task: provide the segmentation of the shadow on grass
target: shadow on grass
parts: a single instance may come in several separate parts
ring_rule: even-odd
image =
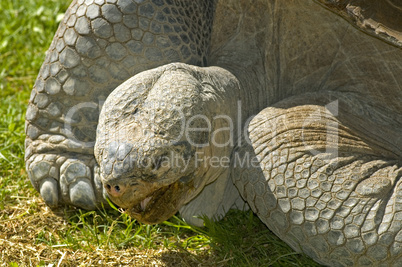
[[[198,232],[202,232],[209,240],[210,252],[215,261],[213,265],[204,265],[199,261],[200,266],[321,266],[313,261],[305,255],[298,253],[293,250],[270,231],[252,211],[244,212],[232,210],[221,221],[215,222],[204,218],[205,228],[199,228],[191,227]]]
[[[127,214],[112,210],[101,209],[97,211],[85,211],[69,207],[64,207],[52,211],[43,202],[35,192],[32,197],[15,201],[13,205],[6,205],[4,209],[0,211],[0,257],[3,261],[0,266],[46,266],[50,264],[57,266],[319,266],[308,258],[295,252],[271,233],[259,219],[251,212],[232,211],[222,220],[216,223],[205,219],[205,227],[201,228],[190,226],[176,216],[159,225],[144,225],[131,218]]]

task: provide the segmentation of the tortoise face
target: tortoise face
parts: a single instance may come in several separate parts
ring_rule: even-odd
[[[109,197],[113,202],[139,221],[152,224],[163,221],[174,215],[185,202],[189,201],[194,193],[197,182],[194,178],[198,169],[195,160],[195,154],[197,150],[197,144],[206,142],[208,135],[199,131],[189,132],[183,127],[191,125],[192,129],[205,126],[196,124],[196,120],[188,124],[188,118],[200,113],[201,101],[199,94],[200,84],[195,78],[187,73],[176,72],[164,72],[162,76],[146,78],[136,76],[120,86],[110,95],[103,106],[98,125],[95,149],[95,156],[99,164],[102,182]]]
[[[174,215],[183,204],[194,189],[193,176],[195,172],[193,158],[194,149],[185,142],[168,145],[159,145],[151,148],[149,144],[158,139],[154,138],[147,141],[145,139],[132,143],[112,142],[108,148],[104,150],[104,159],[100,165],[102,182],[110,199],[133,217],[142,222],[151,224],[163,221]]]

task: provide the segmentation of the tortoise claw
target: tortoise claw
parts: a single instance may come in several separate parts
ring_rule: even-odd
[[[59,199],[58,195],[59,191],[57,186],[57,182],[55,179],[51,178],[45,178],[41,184],[40,187],[40,193],[47,205],[53,208],[58,206]]]
[[[85,179],[83,179],[76,182],[70,186],[70,198],[73,205],[87,210],[92,210],[96,209],[96,198],[91,184],[89,180]]]
[[[60,185],[62,192],[62,197],[68,199],[75,206],[88,210],[94,210],[96,207],[96,198],[91,180],[92,175],[90,169],[84,163],[77,159],[68,159],[60,168],[61,175],[60,176]]]

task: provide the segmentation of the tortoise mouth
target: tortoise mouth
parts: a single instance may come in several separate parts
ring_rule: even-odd
[[[126,213],[140,222],[147,224],[156,224],[164,221],[168,219],[176,213],[184,203],[186,199],[187,194],[191,192],[193,188],[192,185],[183,183],[179,181],[174,183],[167,186],[162,187],[151,193],[141,200],[135,204],[128,208],[124,209]]]

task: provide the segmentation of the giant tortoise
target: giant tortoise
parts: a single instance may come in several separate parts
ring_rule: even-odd
[[[271,230],[294,249],[305,253],[321,264],[335,266],[366,265],[402,266],[402,186],[401,182],[402,128],[402,6],[399,0],[215,0],[74,0],[57,30],[32,91],[26,118],[26,168],[32,183],[50,207],[68,204],[91,210],[105,202],[106,197],[139,221],[152,224],[165,220],[177,212],[189,223],[202,226],[202,215],[218,220],[231,208],[251,208]]]

